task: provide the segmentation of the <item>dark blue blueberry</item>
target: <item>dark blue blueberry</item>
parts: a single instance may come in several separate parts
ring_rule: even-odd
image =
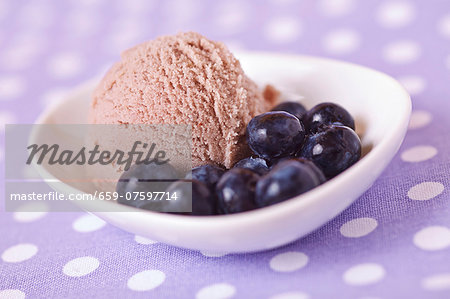
[[[254,153],[260,157],[266,159],[271,159],[283,156],[287,156],[293,154],[300,148],[303,143],[305,135],[305,131],[302,122],[296,117],[289,113],[282,111],[276,111],[272,112],[268,112],[257,116],[250,121],[247,127],[247,138],[248,144]]]
[[[316,166],[312,161],[304,158],[298,157],[300,158],[294,158],[295,160],[308,166],[316,176],[321,185],[323,183],[327,180],[324,174],[321,169]]]
[[[272,109],[272,111],[284,111],[289,113],[295,116],[300,120],[303,118],[307,111],[303,105],[297,102],[296,102],[286,101],[288,102],[283,102],[279,104]]]
[[[290,159],[294,159],[298,157],[294,154],[294,155],[285,156],[274,158],[268,161],[269,168],[271,169],[276,166],[279,162],[284,161]]]
[[[334,124],[338,124],[349,127],[354,130],[355,126],[354,119],[347,110],[340,106],[336,104],[332,103],[322,103],[315,106],[310,110],[307,113],[303,119],[308,134],[313,134],[326,129],[329,125]]]
[[[225,172],[225,170],[224,169],[214,165],[209,164],[205,164],[207,165],[204,165],[193,168],[191,172],[186,175],[186,179],[191,179],[200,181],[207,185],[213,191],[217,183],[221,177]]]
[[[251,170],[240,168],[233,168],[226,172],[219,181],[216,187],[216,192],[218,199],[218,203],[219,211],[224,214],[236,213],[255,209],[257,207],[255,201],[255,187],[260,176]]]
[[[173,200],[165,200],[157,204],[156,208],[161,212],[175,212],[187,215],[212,215],[216,214],[216,203],[217,201],[215,196],[205,184],[197,180],[180,180],[171,184],[166,191]],[[152,210],[156,207],[153,202],[150,202],[141,208]],[[183,212],[192,209],[192,212]],[[173,199],[175,194],[176,200]]]
[[[359,160],[361,156],[361,143],[359,138],[353,130],[344,126],[332,125],[325,130],[313,135],[308,136],[299,155],[312,161],[320,168],[327,178],[332,178],[351,166]]]
[[[129,170],[124,172],[120,177],[116,185],[116,191],[119,195],[118,202],[129,206],[140,207],[146,203],[146,200],[135,199],[136,192],[164,192],[170,184],[178,178],[178,174],[174,167],[168,163],[160,165],[153,163],[147,165],[143,164],[133,165]],[[127,200],[128,197],[131,200]]]
[[[256,157],[249,157],[241,160],[234,165],[234,168],[242,168],[249,169],[260,175],[265,175],[269,170],[267,163],[264,159]]]
[[[258,181],[256,189],[256,200],[259,207],[263,207],[275,204],[286,200],[308,191],[321,184],[321,182],[317,175],[307,163],[303,163],[294,159],[290,159],[278,163],[270,172]]]
[[[289,160],[293,160],[301,163],[307,165],[316,176],[320,183],[322,183],[326,182],[326,178],[323,173],[312,161],[305,158],[299,157],[285,157],[279,159],[275,161],[271,167],[272,170],[275,167],[280,163]]]

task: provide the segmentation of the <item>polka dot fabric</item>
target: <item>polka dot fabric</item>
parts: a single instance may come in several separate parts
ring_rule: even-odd
[[[277,249],[251,254],[234,254],[223,252],[199,252],[177,248],[117,229],[92,215],[77,213],[52,213],[46,209],[37,214],[24,211],[0,214],[0,298],[291,298],[450,298],[450,117],[450,5],[449,1],[389,0],[322,0],[214,1],[199,0],[139,1],[98,0],[68,1],[10,1],[0,1],[0,135],[6,123],[33,123],[42,109],[60,100],[70,88],[89,79],[103,74],[110,64],[119,59],[119,53],[128,47],[161,34],[192,30],[229,44],[231,49],[241,49],[297,53],[341,59],[379,69],[398,79],[412,96],[413,112],[406,138],[398,154],[376,183],[349,208],[323,227],[302,239]],[[4,162],[3,145],[0,154],[0,163]]]

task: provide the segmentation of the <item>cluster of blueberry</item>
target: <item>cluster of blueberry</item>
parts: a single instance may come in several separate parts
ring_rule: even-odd
[[[185,179],[171,183],[161,181],[159,188],[178,194],[180,198],[187,197],[192,198],[192,215],[209,215],[237,213],[271,205],[281,202],[312,189],[337,175],[358,161],[361,155],[361,141],[354,131],[355,127],[353,118],[343,107],[332,103],[324,103],[317,105],[308,111],[301,104],[294,102],[285,102],[278,105],[269,112],[254,117],[247,126],[247,143],[256,156],[246,158],[236,163],[232,169],[226,170],[214,165],[205,165],[194,168]],[[148,191],[148,185],[135,179],[150,175],[152,180],[162,180],[175,177],[175,169],[168,164],[158,166],[154,164],[146,165],[142,164],[131,168],[123,174],[116,187],[118,194],[136,191]],[[168,211],[175,205],[185,204],[182,200],[172,201],[137,203],[133,201],[123,201],[119,202],[141,208],[162,211]],[[182,184],[187,180],[193,184]]]

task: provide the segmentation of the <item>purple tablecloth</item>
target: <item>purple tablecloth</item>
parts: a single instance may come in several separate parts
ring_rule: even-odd
[[[67,213],[0,213],[0,298],[147,297],[172,298],[375,298],[450,298],[450,3],[446,1],[356,1],[352,0],[192,1],[107,1],[103,0],[43,1],[0,1],[0,123],[33,123],[40,112],[51,102],[59,100],[68,89],[104,71],[111,62],[118,59],[120,50],[162,34],[190,30],[199,31],[208,37],[226,42],[230,48],[298,53],[332,57],[370,66],[398,78],[412,95],[413,113],[409,131],[402,147],[388,168],[370,189],[348,209],[328,224],[303,239],[277,249],[253,254],[213,254],[180,249],[129,234],[87,214]],[[1,150],[0,160],[5,160]]]

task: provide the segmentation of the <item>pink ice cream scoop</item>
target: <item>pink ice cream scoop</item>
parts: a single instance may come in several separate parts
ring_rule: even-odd
[[[253,117],[268,110],[269,102],[265,100],[254,82],[245,75],[238,61],[223,43],[211,41],[197,33],[190,32],[169,36],[163,36],[151,41],[140,44],[122,53],[121,60],[110,69],[95,90],[88,120],[95,124],[119,124],[123,123],[134,124],[192,124],[192,160],[193,166],[209,163],[214,163],[230,168],[236,162],[249,154],[245,138],[246,125]]]

